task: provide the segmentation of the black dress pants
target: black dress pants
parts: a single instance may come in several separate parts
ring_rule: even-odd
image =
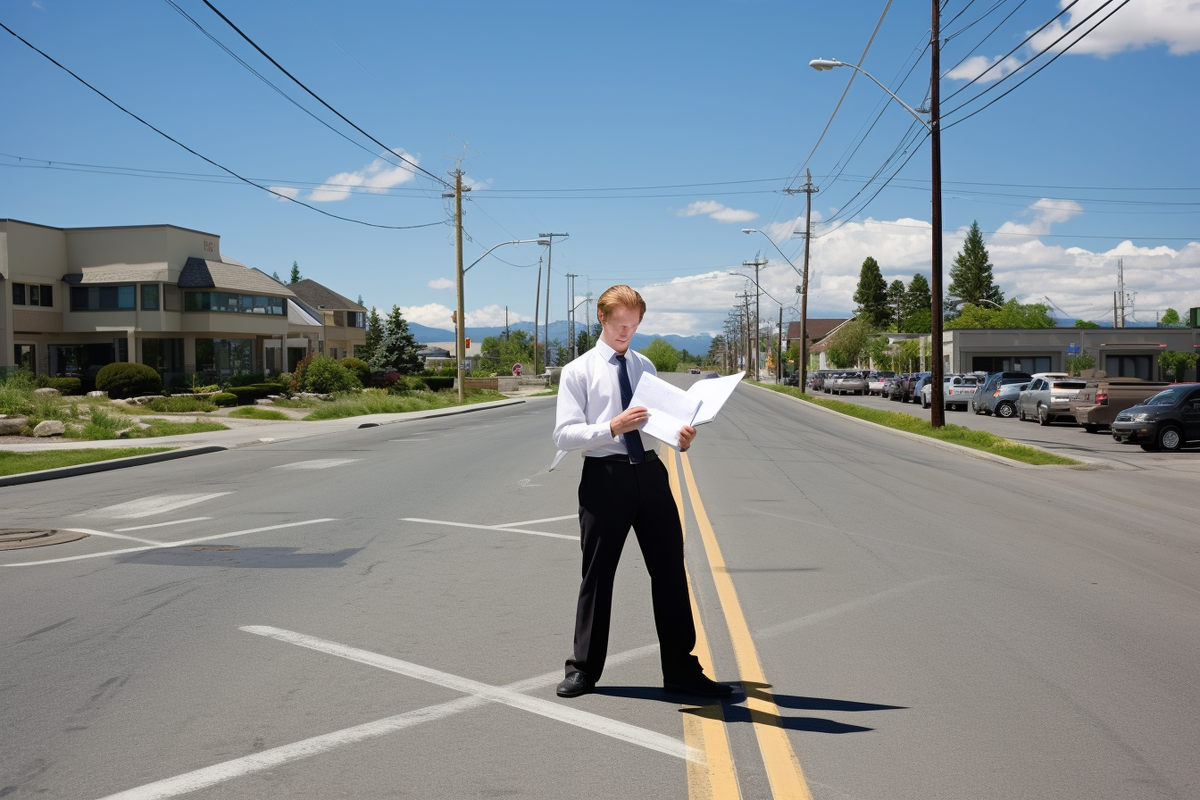
[[[582,579],[578,598],[573,657],[566,662],[566,671],[580,670],[596,682],[603,672],[608,646],[613,587],[617,566],[629,530],[632,526],[651,580],[652,602],[664,679],[669,682],[684,681],[702,672],[699,662],[691,652],[697,642],[684,565],[683,537],[678,508],[671,492],[665,465],[658,458],[631,465],[628,461],[586,457],[578,492],[582,557]]]

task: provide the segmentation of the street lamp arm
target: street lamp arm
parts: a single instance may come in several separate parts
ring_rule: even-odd
[[[932,131],[931,125],[912,108],[876,79],[868,72],[853,64],[830,59],[815,59],[809,62],[810,66],[819,71],[831,70],[835,67],[848,67],[860,73],[873,82],[914,117],[928,131]]]
[[[464,274],[492,252],[502,246],[509,245],[517,245],[525,243],[543,243],[538,239],[527,239],[523,240],[514,240],[502,242],[490,248],[463,270]]]
[[[743,234],[758,233],[764,236],[784,259],[793,269],[799,275],[804,276],[801,270],[797,268],[778,246],[772,238],[764,232],[758,229],[752,228],[743,228],[742,230]]]

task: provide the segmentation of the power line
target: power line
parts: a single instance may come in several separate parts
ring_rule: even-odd
[[[360,133],[388,152],[394,152],[394,150],[369,134],[338,111],[294,76],[273,58],[208,0],[201,0],[240,36],[278,69],[316,100]],[[444,187],[452,187],[449,183],[442,178],[427,170],[400,154],[395,155],[414,169],[419,171],[436,181]]]
[[[329,217],[370,227],[399,230],[428,227],[445,224],[443,221],[410,226],[395,226],[372,223],[338,215],[320,209],[255,182],[220,164],[184,144],[124,107],[47,54],[17,34],[5,24],[0,22],[2,28],[19,41],[45,58],[117,108],[160,135],[199,158],[245,183],[267,192],[275,196],[297,204]]]

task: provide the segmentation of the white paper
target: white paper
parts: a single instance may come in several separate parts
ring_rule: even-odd
[[[688,394],[696,397],[703,402],[691,425],[696,426],[713,421],[723,406],[744,376],[744,372],[715,379],[700,379],[688,389]]]
[[[558,450],[547,471],[553,471],[568,453],[568,451]]]
[[[641,377],[629,407],[643,406],[649,410],[649,417],[641,431],[675,448],[679,447],[678,434],[681,428],[692,423],[702,402],[699,398],[674,386],[651,374],[645,373]]]

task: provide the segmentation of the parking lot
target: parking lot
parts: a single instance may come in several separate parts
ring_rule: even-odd
[[[1056,421],[1044,427],[1031,420],[1023,422],[1016,418],[1004,419],[989,415],[947,410],[945,414],[946,423],[991,432],[1017,443],[1039,447],[1061,455],[1089,460],[1099,460],[1130,468],[1183,466],[1200,469],[1200,447],[1191,445],[1176,453],[1145,452],[1137,445],[1117,443],[1106,429],[1091,435],[1073,422]],[[834,399],[880,409],[908,414],[928,421],[930,409],[922,409],[919,403],[901,403],[870,395],[837,395]],[[813,392],[814,396],[831,397],[821,392]]]

